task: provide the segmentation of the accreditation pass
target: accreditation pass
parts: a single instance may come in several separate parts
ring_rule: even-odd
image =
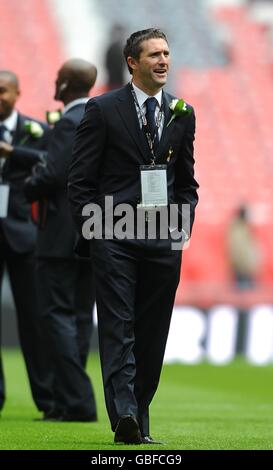
[[[9,200],[9,194],[10,188],[8,184],[4,184],[0,183],[0,218],[3,218],[7,217]]]
[[[167,165],[141,165],[140,168],[141,183],[142,207],[161,206],[167,206],[168,201],[167,194]]]

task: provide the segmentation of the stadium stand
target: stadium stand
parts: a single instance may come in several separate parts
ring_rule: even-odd
[[[55,109],[57,104],[53,102],[54,84],[56,71],[63,60],[64,55],[62,45],[59,37],[58,28],[54,21],[47,1],[28,0],[24,2],[19,2],[16,0],[0,1],[0,17],[1,21],[0,36],[1,49],[0,54],[0,69],[12,69],[19,76],[21,84],[22,96],[19,103],[20,109],[24,112],[43,119],[45,118],[45,110],[50,109],[51,105]]]
[[[190,251],[184,253],[183,280],[177,294],[177,303],[208,306],[221,301],[250,304],[254,302],[272,302],[273,255],[272,224],[271,218],[273,201],[272,175],[273,171],[272,104],[273,86],[272,55],[264,23],[256,21],[250,13],[246,1],[240,6],[211,9],[208,5],[221,3],[215,0],[157,0],[156,10],[152,0],[134,2],[134,15],[129,3],[124,0],[115,3],[115,8],[110,0],[80,1],[89,6],[90,25],[98,24],[102,34],[113,23],[123,24],[129,32],[151,26],[159,26],[167,33],[172,47],[173,71],[168,89],[174,91],[175,84],[177,94],[195,106],[197,116],[196,153],[198,179],[200,183],[200,199]],[[18,74],[21,80],[23,94],[19,104],[22,111],[42,118],[46,109],[55,109],[56,105],[52,98],[55,75],[60,63],[70,55],[62,32],[69,5],[62,21],[59,8],[58,18],[54,9],[61,0],[27,0],[23,2],[0,0],[0,39],[2,46],[0,53],[0,68],[10,68]],[[228,224],[235,210],[244,202],[253,208],[255,232],[264,253],[264,262],[259,276],[260,286],[253,292],[238,296],[231,288],[231,278],[227,263],[225,239]],[[74,45],[73,56],[80,44],[92,39],[84,34],[88,20],[88,8],[84,8],[86,19],[81,30],[79,20],[73,32],[77,39],[70,38],[70,43]],[[103,90],[103,83],[99,83],[96,94]],[[96,58],[100,55],[96,48]],[[231,5],[236,2],[224,2]]]
[[[216,302],[226,302],[246,306],[255,303],[272,302],[273,244],[270,234],[272,230],[273,188],[272,189],[273,153],[272,125],[273,117],[272,103],[273,99],[272,64],[270,57],[270,51],[264,27],[251,19],[247,8],[243,6],[239,8],[227,8],[219,10],[214,18],[229,27],[232,39],[229,52],[230,62],[223,67],[214,67],[201,70],[182,69],[178,78],[180,86],[179,93],[197,109],[198,129],[196,143],[197,169],[201,187],[200,192],[200,203],[189,257],[185,252],[183,270],[183,281],[177,296],[177,303],[195,303],[208,306]],[[252,207],[255,217],[255,232],[264,253],[264,262],[259,277],[260,285],[255,291],[243,294],[232,291],[230,287],[230,275],[227,264],[225,238],[227,225],[233,213],[242,202],[246,202]]]

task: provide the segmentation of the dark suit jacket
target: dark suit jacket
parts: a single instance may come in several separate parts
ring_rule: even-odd
[[[68,192],[75,221],[80,233],[85,219],[82,215],[82,207],[93,201],[103,207],[104,198],[107,194],[113,196],[114,206],[121,203],[129,203],[135,207],[140,201],[141,192],[139,166],[150,163],[150,152],[143,132],[141,131],[130,86],[128,85],[120,89],[92,99],[88,102],[85,114],[77,132],[72,163],[70,168]],[[198,185],[194,177],[193,143],[195,128],[195,117],[193,109],[191,113],[176,117],[167,128],[171,115],[169,104],[174,97],[164,92],[163,94],[165,119],[163,131],[157,153],[158,157],[156,163],[167,164],[167,175],[169,203],[189,203],[191,208],[190,227],[193,223],[195,206],[198,200],[197,191]],[[172,158],[167,162],[170,146],[173,150]]]
[[[34,164],[43,160],[46,155],[50,130],[46,124],[19,113],[16,129],[13,138],[12,143],[14,150],[5,163],[3,169],[3,181],[10,183],[10,195],[8,211],[8,217],[0,220],[0,229],[12,250],[18,253],[28,253],[34,250],[36,242],[37,233],[36,228],[31,219],[31,207],[24,193],[24,181],[29,175]],[[24,125],[26,121],[33,121],[38,122],[42,127],[44,132],[42,136],[38,138],[33,136],[25,129]]]
[[[38,165],[33,175],[27,182],[25,189],[26,195],[30,201],[47,199],[47,212],[45,220],[45,226],[38,231],[37,256],[43,257],[66,258],[74,257],[74,248],[77,235],[68,203],[67,196],[67,176],[71,158],[74,138],[76,129],[80,122],[84,112],[85,104],[78,104],[68,110],[56,124],[52,132],[48,153],[46,161],[46,165]]]

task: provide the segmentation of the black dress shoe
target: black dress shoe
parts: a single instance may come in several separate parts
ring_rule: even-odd
[[[88,415],[79,415],[75,414],[63,413],[60,417],[59,415],[58,421],[65,422],[96,422],[97,420],[97,416],[96,414]]]
[[[124,415],[120,417],[115,430],[114,443],[135,444],[141,444],[142,440],[141,435],[138,424],[135,418],[131,415]]]
[[[62,411],[59,410],[55,408],[53,408],[49,410],[44,412],[43,415],[43,417],[37,420],[44,421],[55,421],[59,420],[59,419],[62,415]]]
[[[155,441],[151,436],[143,436],[142,439],[142,444],[155,445],[163,445],[164,443],[159,441]]]

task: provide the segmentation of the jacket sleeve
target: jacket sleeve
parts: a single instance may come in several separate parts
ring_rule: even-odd
[[[25,168],[30,170],[35,164],[40,163],[44,163],[47,153],[51,129],[43,125],[44,135],[35,141],[35,146],[31,145],[29,141],[30,135],[26,140],[24,144],[13,145],[13,150],[10,158],[15,162],[17,166]]]
[[[77,130],[68,178],[68,196],[71,207],[73,217],[80,234],[82,230],[82,225],[85,219],[82,215],[82,210],[85,205],[89,203],[95,202],[97,191],[97,185],[99,170],[104,150],[106,135],[106,125],[104,120],[102,111],[96,99],[95,97],[88,102],[84,116]]]
[[[43,163],[45,160],[47,152],[45,150],[41,150],[33,149],[22,146],[14,146],[12,152],[11,157],[16,163],[16,165],[21,166],[25,168],[31,169],[35,164],[39,163]]]
[[[195,208],[198,202],[198,198],[197,189],[200,187],[194,177],[194,166],[195,162],[194,157],[195,123],[195,116],[193,108],[189,116],[187,125],[176,163],[175,170],[175,182],[174,186],[175,196],[175,200],[179,206],[180,222],[181,226],[187,233],[189,235],[191,234],[195,213]],[[181,204],[186,205],[182,208]]]
[[[52,196],[59,188],[66,189],[67,179],[67,173],[71,157],[71,151],[75,134],[75,126],[74,122],[67,118],[63,117],[55,126],[52,132],[47,156],[44,160],[43,164],[39,164],[35,166],[32,176],[26,180],[25,191],[28,200],[32,201]]]

